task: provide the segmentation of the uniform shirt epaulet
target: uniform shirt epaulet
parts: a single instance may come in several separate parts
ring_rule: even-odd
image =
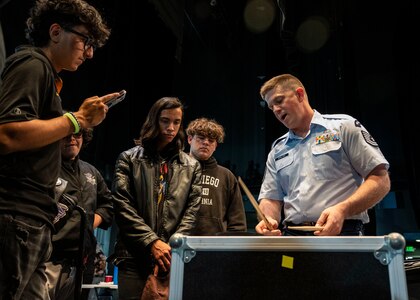
[[[332,120],[350,120],[354,119],[354,118],[348,115],[344,114],[326,114],[321,116],[325,119]]]

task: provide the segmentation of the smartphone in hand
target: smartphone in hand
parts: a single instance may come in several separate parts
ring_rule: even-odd
[[[126,90],[121,90],[118,96],[106,102],[106,103],[108,106],[108,108],[110,108],[121,102],[121,101],[125,99],[126,94]]]

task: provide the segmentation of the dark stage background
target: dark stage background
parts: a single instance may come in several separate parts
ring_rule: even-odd
[[[281,73],[292,73],[298,76],[306,86],[312,107],[323,113],[345,113],[354,116],[368,129],[380,146],[391,166],[392,192],[372,213],[373,232],[383,234],[395,231],[402,233],[419,232],[419,161],[416,138],[419,128],[414,102],[419,100],[416,85],[419,78],[419,54],[416,47],[419,28],[420,2],[405,0],[395,2],[391,5],[378,1],[310,0],[152,0],[148,1],[120,0],[90,0],[105,16],[114,32],[106,46],[96,52],[94,59],[88,61],[76,72],[61,72],[64,82],[62,97],[66,109],[76,109],[85,97],[127,89],[126,100],[110,110],[105,121],[95,129],[95,139],[82,157],[100,169],[107,180],[111,180],[115,160],[120,152],[134,145],[133,139],[137,137],[141,126],[152,103],[162,96],[178,96],[186,105],[185,127],[192,118],[203,116],[214,118],[224,125],[227,133],[226,142],[218,147],[215,155],[219,162],[247,180],[252,190],[257,194],[266,159],[271,143],[286,131],[260,99],[258,92],[261,85],[266,79]],[[11,54],[16,46],[24,42],[24,23],[33,0],[11,0],[0,11],[7,53]]]

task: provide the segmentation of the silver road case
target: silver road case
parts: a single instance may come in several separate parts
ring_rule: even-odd
[[[306,237],[232,236],[212,236],[206,237],[175,235],[171,238],[172,256],[169,299],[173,300],[238,299],[347,299],[380,299],[407,300],[408,296],[404,263],[404,253],[405,241],[403,236],[396,232],[385,236],[353,237]]]

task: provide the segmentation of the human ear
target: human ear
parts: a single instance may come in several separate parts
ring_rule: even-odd
[[[298,95],[299,99],[303,99],[302,100],[304,99],[304,95],[305,93],[303,88],[302,87],[298,87],[296,90],[296,94]]]
[[[192,139],[193,137],[190,135],[188,135],[187,139],[189,144],[191,145]]]
[[[61,27],[58,23],[55,23],[51,25],[49,31],[50,38],[53,42],[58,43],[60,34],[62,32],[62,28]]]

